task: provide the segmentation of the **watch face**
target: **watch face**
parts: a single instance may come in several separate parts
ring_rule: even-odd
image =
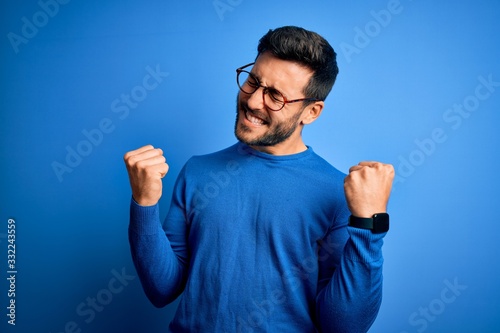
[[[373,230],[372,228],[373,233],[380,233],[387,232],[389,229],[389,215],[386,213],[381,213],[373,215]]]

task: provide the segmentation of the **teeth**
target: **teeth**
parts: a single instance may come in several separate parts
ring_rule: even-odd
[[[248,112],[246,112],[246,118],[251,122],[256,125],[263,125],[264,123],[265,122],[261,119],[253,116]]]

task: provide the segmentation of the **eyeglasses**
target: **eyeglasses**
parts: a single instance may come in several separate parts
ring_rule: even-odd
[[[251,63],[236,69],[237,75],[237,82],[239,87],[242,92],[250,95],[257,91],[260,87],[264,88],[262,89],[263,97],[264,105],[268,108],[273,111],[280,111],[286,104],[298,102],[303,101],[321,101],[320,99],[310,98],[304,98],[291,100],[287,100],[285,96],[279,91],[273,88],[264,86],[260,83],[257,77],[252,73],[245,70],[244,69],[250,66],[254,65],[254,63]]]

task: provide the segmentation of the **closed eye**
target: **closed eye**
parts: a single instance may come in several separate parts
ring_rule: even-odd
[[[271,99],[275,102],[283,102],[284,100],[283,95],[277,90],[272,88],[268,88],[267,91]]]
[[[247,80],[247,83],[250,87],[255,88],[261,87],[259,82],[256,78],[251,75],[250,74]]]

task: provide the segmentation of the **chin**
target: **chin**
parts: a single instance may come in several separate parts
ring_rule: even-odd
[[[237,115],[236,117],[234,133],[237,139],[242,142],[248,144],[253,141],[252,138],[247,137],[251,134],[252,130],[252,129],[247,126],[243,123],[242,117],[244,117],[244,113],[243,113],[242,109],[238,109]]]
[[[234,133],[236,138],[241,142],[246,144],[248,145],[252,145],[253,140],[246,135],[245,134],[241,128],[236,128]]]

